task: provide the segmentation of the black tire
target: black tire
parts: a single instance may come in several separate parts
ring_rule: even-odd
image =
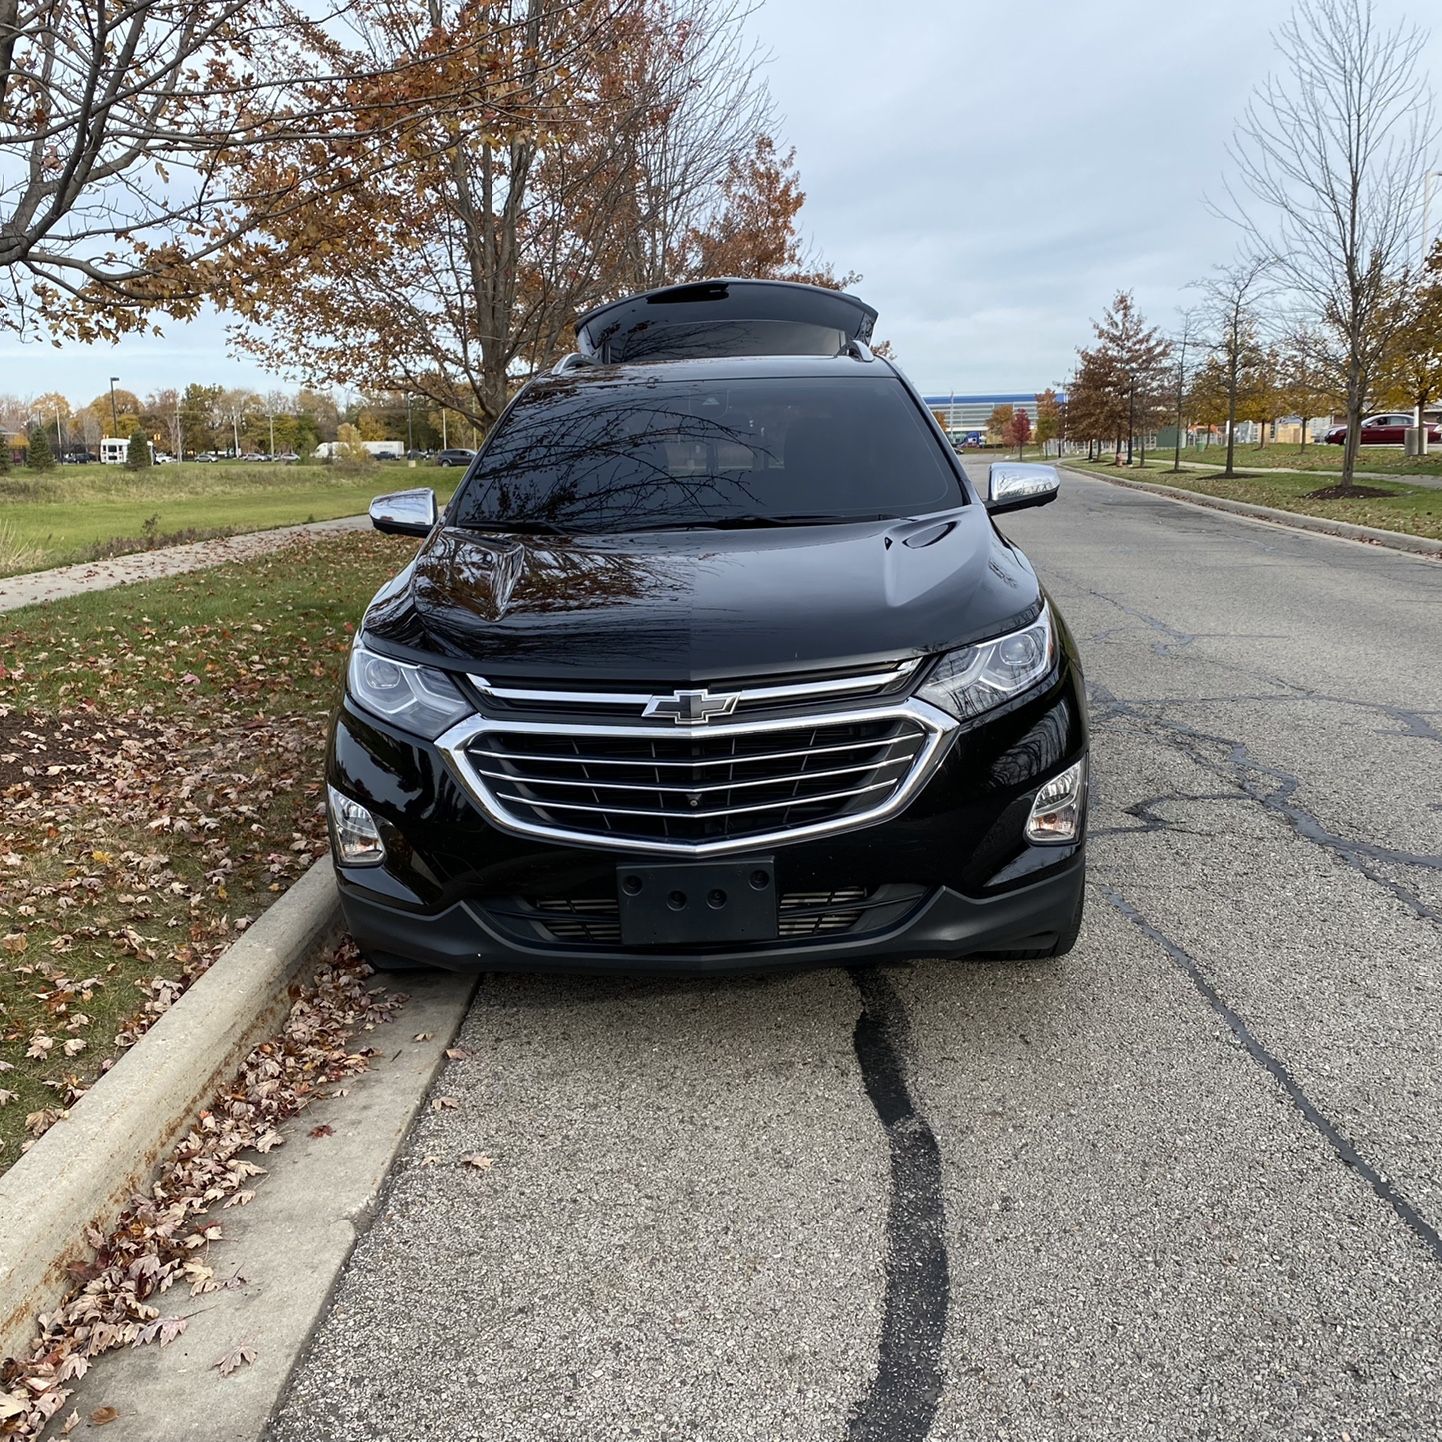
[[[974,959],[980,960],[1021,961],[1061,958],[1072,950],[1080,934],[1085,908],[1085,887],[1079,889],[1076,904],[1070,922],[1060,931],[1053,945],[1044,948],[1004,951],[990,951]]]

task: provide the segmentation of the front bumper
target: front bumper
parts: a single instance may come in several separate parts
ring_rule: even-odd
[[[1084,881],[1084,856],[1077,847],[1067,861],[1040,880],[989,897],[969,897],[947,887],[937,887],[911,903],[905,914],[891,926],[854,937],[839,935],[752,945],[737,948],[625,949],[594,945],[576,946],[525,940],[483,903],[463,900],[433,914],[403,911],[340,879],[340,900],[346,926],[368,958],[383,965],[426,965],[453,970],[631,973],[661,972],[722,973],[788,967],[849,965],[1049,948],[1074,922]]]
[[[959,730],[923,786],[898,813],[848,831],[757,847],[773,865],[783,912],[789,898],[822,897],[810,910],[826,917],[811,933],[792,916],[776,938],[737,946],[621,947],[615,925],[555,924],[544,909],[616,907],[617,864],[647,860],[613,848],[516,835],[492,825],[436,747],[396,731],[343,700],[335,719],[327,774],[331,786],[370,809],[385,841],[383,866],[337,866],[343,916],[363,951],[380,963],[416,963],[477,970],[636,971],[725,971],[1046,949],[1072,924],[1083,882],[1083,844],[1029,844],[1022,830],[1039,787],[1087,754],[1085,708],[1079,671],[1068,662],[1043,690]]]

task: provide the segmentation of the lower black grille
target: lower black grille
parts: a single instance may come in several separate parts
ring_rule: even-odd
[[[925,888],[892,885],[868,889],[860,886],[785,892],[779,898],[778,939],[793,940],[847,934],[888,925],[925,895]],[[488,907],[491,915],[509,922],[530,921],[545,939],[560,943],[617,946],[621,940],[618,904],[614,898],[589,897],[585,898],[527,898]]]
[[[640,731],[631,734],[585,730],[485,730],[467,746],[466,757],[503,813],[526,826],[583,835],[610,843],[630,841],[689,844],[773,835],[868,813],[886,803],[902,787],[927,742],[928,732],[913,716],[888,714],[864,719],[676,736]]]

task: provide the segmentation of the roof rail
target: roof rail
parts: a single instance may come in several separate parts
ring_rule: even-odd
[[[563,356],[552,368],[552,374],[562,374],[569,371],[596,364],[592,357],[576,352],[572,352]]]
[[[874,361],[874,354],[867,344],[853,337],[848,337],[843,346],[840,354],[865,362]]]

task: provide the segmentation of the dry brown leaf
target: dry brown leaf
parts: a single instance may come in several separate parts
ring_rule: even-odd
[[[462,1156],[462,1163],[477,1170],[489,1170],[493,1164],[493,1160],[490,1156],[479,1153],[469,1153]]]
[[[92,1426],[103,1426],[116,1420],[121,1413],[113,1406],[107,1405],[95,1409],[89,1414],[88,1421]]]
[[[252,1363],[256,1355],[255,1348],[245,1341],[238,1344],[211,1364],[224,1377],[229,1375],[243,1365]]]
[[[436,1111],[457,1109],[459,1105],[458,1099],[448,1096],[434,1098],[431,1104],[431,1110]]]

